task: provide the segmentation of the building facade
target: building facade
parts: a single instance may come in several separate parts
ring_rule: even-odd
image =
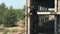
[[[39,25],[42,25],[40,24],[45,23],[49,21],[50,22],[49,20],[54,20],[54,25],[53,23],[54,27],[53,26],[54,30],[54,32],[53,30],[54,34],[60,34],[60,20],[59,22],[60,18],[59,19],[60,15],[60,0],[26,0],[25,13],[25,32],[26,30],[25,34],[33,34],[33,31],[36,32],[35,34],[39,34],[39,31],[38,33],[37,30],[37,29],[41,30],[39,28],[40,27]],[[31,8],[29,7],[33,6],[37,9],[33,10],[34,12],[31,13]],[[38,26],[39,26],[39,27],[36,27]],[[35,27],[35,31],[34,29]],[[51,32],[50,34],[52,34]],[[34,16],[34,14],[35,14],[35,15]],[[35,26],[34,27],[34,25],[35,25]],[[49,31],[50,31],[50,30],[49,29]],[[51,29],[51,31],[52,31],[52,30]],[[42,32],[42,34],[43,34],[43,33]],[[48,33],[47,32],[47,34],[48,34]]]

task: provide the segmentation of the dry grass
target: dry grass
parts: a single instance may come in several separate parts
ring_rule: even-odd
[[[0,31],[0,34],[24,34],[24,30],[25,32],[24,28],[24,24],[19,22],[18,23],[19,26],[15,27],[4,27],[0,29],[1,33]],[[22,20],[21,22],[23,22]],[[2,31],[1,32],[1,30],[2,30]]]

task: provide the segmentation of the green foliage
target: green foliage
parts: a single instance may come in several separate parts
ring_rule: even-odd
[[[3,31],[3,34],[7,34],[6,30],[4,33]]]
[[[24,10],[20,9],[22,10],[19,10],[17,13],[19,14],[19,18],[22,20],[24,20]]]
[[[15,12],[19,14],[18,15],[19,19],[24,20],[24,10],[22,9],[14,9]]]
[[[14,26],[15,26],[15,25],[18,20],[17,14],[14,10],[13,12],[13,9],[9,9],[11,10],[8,10],[3,14],[4,20],[3,24],[6,26],[11,26],[9,27]]]
[[[2,25],[9,27],[15,26],[17,22],[19,19],[24,20],[24,10],[22,9],[13,9],[12,5],[9,10],[7,6],[6,8],[6,6],[3,2],[0,6],[0,24],[4,24]]]
[[[2,24],[3,20],[3,14],[8,8],[7,9],[4,3],[3,2],[0,6],[0,24]]]

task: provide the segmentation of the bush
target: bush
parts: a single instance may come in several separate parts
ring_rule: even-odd
[[[11,10],[4,11],[6,12],[3,14],[3,18],[4,16],[3,21],[4,26],[11,27],[15,26],[18,20],[18,17],[16,12],[11,9]]]
[[[16,26],[17,21],[21,20],[24,20],[24,10],[20,9],[13,9],[12,5],[9,10],[7,6],[6,8],[6,6],[3,2],[1,5],[0,3],[0,25],[3,24],[3,26],[12,27],[12,26]],[[18,19],[19,17],[19,20]]]

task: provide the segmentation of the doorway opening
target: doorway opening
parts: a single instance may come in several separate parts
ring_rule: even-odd
[[[54,34],[54,15],[50,15],[44,14],[46,15],[42,14],[37,14],[37,12],[51,12],[52,11],[53,12],[55,7],[54,6],[55,3],[54,0],[31,0],[30,2],[30,6],[34,6],[36,9],[31,11],[32,15],[30,17],[31,27],[30,25],[31,34]],[[36,11],[35,12],[35,10],[36,10]],[[50,17],[51,16],[53,17]],[[50,30],[49,31],[49,29],[50,29]],[[34,31],[34,32],[33,33],[33,31]]]

